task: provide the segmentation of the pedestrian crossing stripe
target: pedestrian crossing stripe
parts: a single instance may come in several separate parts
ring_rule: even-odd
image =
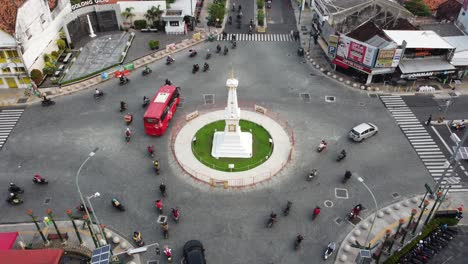
[[[24,111],[24,109],[3,109],[5,110],[0,110],[0,150],[3,147],[16,124],[22,115]]]
[[[220,41],[231,41],[234,35],[237,42],[238,41],[248,41],[269,42],[287,42],[294,41],[294,38],[289,34],[227,34],[226,40],[225,38],[224,40],[222,34],[219,34],[217,40]]]
[[[447,159],[426,129],[420,121],[416,117],[412,111],[400,96],[380,96],[381,101],[389,111],[404,134],[422,161],[429,173],[434,179],[436,181],[442,177],[444,172],[448,174],[444,178],[441,184],[450,184],[452,186],[450,191],[468,191],[468,187],[458,184],[460,181],[460,176],[450,174],[454,173],[453,169],[446,169]]]

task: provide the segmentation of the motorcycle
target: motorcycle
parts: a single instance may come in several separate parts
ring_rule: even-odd
[[[131,81],[126,77],[121,77],[119,80],[119,84],[121,85],[125,85],[126,84]]]
[[[37,184],[48,184],[48,182],[44,177],[43,179],[40,175],[36,175],[34,176],[32,181]]]
[[[180,214],[179,209],[177,208],[171,208],[172,212],[172,216],[174,221],[176,222],[174,223],[178,223],[179,222]]]
[[[334,242],[330,242],[327,247],[327,248],[324,253],[324,260],[327,260],[333,253],[336,248],[336,243]]]
[[[8,189],[9,192],[12,193],[16,194],[20,194],[24,193],[24,189],[21,188],[12,183],[10,183],[10,185]]]
[[[147,147],[148,154],[153,158],[154,156],[154,147],[151,145]]]
[[[451,127],[452,130],[456,130],[457,131],[465,129],[466,125],[464,123],[464,119],[462,122],[458,123],[452,123],[450,127]]]
[[[156,160],[154,163],[153,161],[154,168],[157,175],[161,174],[160,173],[160,166],[158,162]]]
[[[345,151],[343,150],[338,156],[336,160],[338,162],[339,162],[344,159],[347,155]]]
[[[354,218],[359,216],[361,209],[362,211],[362,207],[360,204],[356,206],[352,209],[351,210],[349,214],[348,215],[348,220],[350,221],[354,219]]]
[[[126,108],[128,107],[126,103],[122,101],[120,103],[120,112],[122,112],[128,109]]]
[[[221,46],[218,44],[216,48],[216,53],[220,53],[221,51]]]
[[[17,205],[23,203],[23,199],[16,194],[12,193],[10,193],[10,194],[6,201],[10,204],[13,205]]]
[[[206,63],[205,63],[203,68],[203,72],[205,72],[209,70],[209,65]]]
[[[167,258],[167,260],[170,264],[172,261],[172,255],[171,250],[170,248],[166,246],[163,252]]]
[[[317,169],[313,169],[307,176],[306,180],[309,181],[310,181],[315,177],[318,175],[318,171]]]
[[[232,16],[229,16],[228,20],[228,24],[231,25],[232,25]]]
[[[303,241],[304,237],[302,235],[298,235],[296,238],[294,247],[296,251],[297,250],[298,250],[302,241]]]
[[[149,104],[150,100],[148,99],[150,98],[144,97],[143,101],[142,108],[146,108]]]
[[[104,95],[105,94],[101,91],[97,92],[99,93],[94,93],[93,97],[95,98],[93,99],[99,99],[103,97]]]
[[[193,65],[192,73],[195,74],[199,69],[199,68],[198,64],[194,64],[196,65]]]
[[[321,210],[319,209],[322,209],[318,206],[314,209],[313,213],[312,220],[316,220],[314,219],[320,214]]]
[[[273,211],[270,215],[269,219],[267,223],[267,228],[272,228],[274,224],[277,220],[277,216]]]
[[[159,212],[159,214],[163,214],[163,205],[161,200],[157,200],[155,203],[155,205],[157,209]]]
[[[272,2],[273,1],[269,0],[267,2],[267,8],[270,9],[271,9],[271,6]]]
[[[194,57],[198,54],[197,53],[195,50],[191,50],[189,51],[190,53],[189,57],[193,58]]]
[[[352,177],[352,173],[350,171],[346,171],[343,179],[342,182],[344,184]]]
[[[232,41],[232,47],[234,50],[237,46],[236,41]]]
[[[206,55],[206,60],[207,60],[211,58],[211,54],[209,51]]]
[[[79,211],[83,213],[86,213],[86,209],[89,213],[90,214],[92,214],[93,213],[91,209],[88,207],[87,206],[85,210],[85,206],[81,203],[75,208]]]
[[[322,140],[319,145],[318,144],[317,150],[319,153],[326,149],[327,147],[327,142],[326,144],[325,140]]]
[[[125,116],[124,114],[124,120],[126,123],[126,125],[130,125],[132,123],[133,119],[133,115],[129,113],[128,112]]]
[[[142,75],[145,76],[153,72],[152,71],[150,68],[146,67],[142,72]]]
[[[228,54],[228,49],[225,45],[223,54],[226,55]]]
[[[166,186],[164,183],[161,183],[159,187],[161,193],[163,197],[167,197]]]
[[[134,232],[133,239],[137,245],[139,247],[145,246],[143,245],[145,244],[143,240],[140,232]]]
[[[121,211],[125,211],[125,210],[124,206],[120,203],[120,201],[115,198],[112,198],[112,205],[116,208]]]
[[[49,107],[47,106],[55,105],[55,101],[49,100],[51,99],[48,99],[41,101],[41,105],[44,107]]]
[[[286,207],[283,212],[284,217],[285,216],[289,215],[290,210],[292,206],[292,202],[291,201],[287,201],[287,203]]]
[[[128,129],[125,133],[125,139],[127,143],[129,143],[131,138],[131,133]]]

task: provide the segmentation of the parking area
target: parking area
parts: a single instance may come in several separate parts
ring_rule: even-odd
[[[442,250],[427,263],[459,264],[467,263],[466,258],[466,250],[468,243],[468,226],[460,225],[457,227],[458,233],[448,245],[445,249]]]

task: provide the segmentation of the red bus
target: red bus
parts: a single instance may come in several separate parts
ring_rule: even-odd
[[[164,134],[168,126],[169,121],[171,120],[175,112],[180,101],[180,97],[179,88],[171,85],[163,85],[151,100],[147,110],[145,113],[143,118],[145,131],[146,134],[156,136],[160,136]]]

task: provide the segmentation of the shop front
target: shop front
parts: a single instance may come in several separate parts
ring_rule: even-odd
[[[456,78],[457,74],[457,71],[455,67],[444,59],[415,59],[411,60],[401,60],[398,68],[399,78],[408,80],[425,79],[435,79],[439,80],[443,84],[447,83],[452,78]]]

